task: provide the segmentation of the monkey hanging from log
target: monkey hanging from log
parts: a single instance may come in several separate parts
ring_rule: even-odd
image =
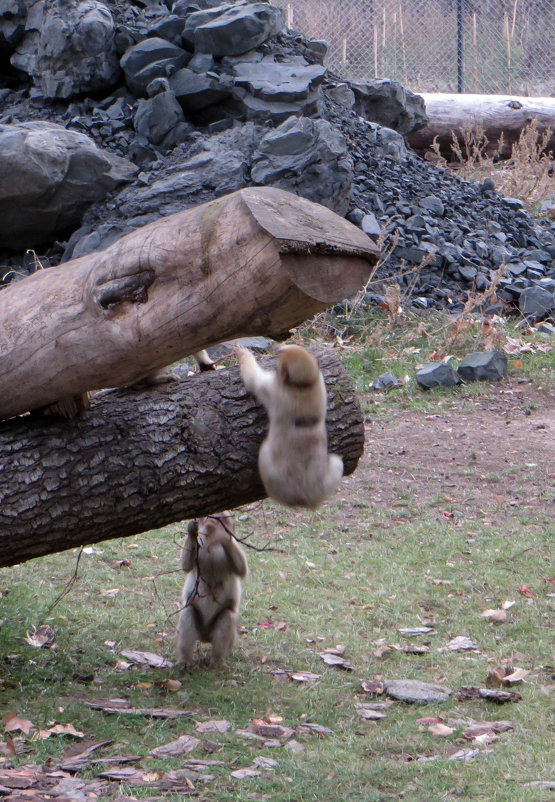
[[[244,385],[266,408],[269,420],[269,431],[259,451],[258,462],[260,476],[269,497],[288,506],[315,508],[337,488],[343,475],[343,463],[341,457],[328,454],[326,424],[327,399],[324,381],[316,358],[299,345],[280,346],[276,371],[262,369],[250,351],[240,346],[235,348]]]
[[[188,532],[182,552],[181,567],[187,574],[182,594],[182,606],[177,628],[177,661],[184,666],[192,664],[195,641],[210,643],[212,647],[210,662],[212,666],[219,664],[232,650],[235,644],[239,623],[239,611],[242,589],[242,581],[248,574],[247,561],[243,550],[234,537],[235,527],[233,519],[229,513],[221,513],[188,523]]]

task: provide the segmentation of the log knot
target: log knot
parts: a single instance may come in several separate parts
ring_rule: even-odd
[[[153,284],[155,277],[155,272],[152,270],[146,270],[136,274],[114,279],[103,281],[96,286],[94,292],[95,301],[104,309],[109,309],[123,302],[140,303],[145,303],[148,299],[147,289]]]

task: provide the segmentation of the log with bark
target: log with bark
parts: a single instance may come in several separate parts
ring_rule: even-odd
[[[125,386],[211,344],[241,336],[262,334],[276,339],[286,336],[290,329],[325,308],[353,294],[365,282],[378,258],[378,248],[361,230],[327,208],[279,189],[252,187],[156,221],[121,238],[109,248],[39,272],[0,291],[0,419],[59,402],[68,406],[88,390]]]
[[[26,416],[0,423],[0,566],[12,565],[38,556],[116,537],[129,536],[174,522],[238,506],[266,497],[257,470],[257,454],[267,428],[266,412],[245,389],[236,366],[175,381],[157,388],[115,390],[96,394],[89,410],[72,420]],[[346,475],[354,470],[363,451],[364,433],[361,411],[347,373],[330,350],[317,353],[329,393],[328,424],[329,451],[343,456]],[[273,360],[267,357],[261,364],[269,366]]]
[[[489,141],[484,151],[486,155],[492,156],[499,152],[499,140],[503,133],[503,144],[499,154],[504,157],[510,157],[513,145],[518,139],[522,130],[534,119],[537,121],[537,129],[540,136],[546,131],[552,130],[546,147],[555,154],[555,98],[547,97],[530,97],[502,95],[456,94],[437,93],[433,94],[422,93],[429,122],[425,127],[407,135],[408,144],[421,155],[430,152],[433,141],[436,135],[442,157],[453,161],[452,138],[454,132],[460,143],[464,144],[461,127],[469,127],[482,130]]]

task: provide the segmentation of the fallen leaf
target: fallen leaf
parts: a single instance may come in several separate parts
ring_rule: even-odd
[[[139,665],[144,665],[156,668],[168,668],[172,667],[172,663],[162,656],[148,651],[125,650],[121,650],[120,654],[132,662]]]
[[[456,729],[442,723],[437,723],[429,726],[428,731],[432,734],[438,736],[447,736],[452,734]]]
[[[266,771],[272,771],[279,765],[278,761],[267,757],[259,756],[253,759],[253,766],[260,768]]]
[[[111,567],[117,569],[124,567],[129,567],[131,566],[131,562],[127,559],[121,559],[115,561],[111,563]]]
[[[41,741],[47,739],[53,735],[66,735],[78,738],[83,738],[85,737],[83,732],[79,731],[70,723],[64,725],[60,724],[57,724],[47,729],[39,730],[38,737]]]
[[[124,699],[110,699],[108,700],[81,700],[85,705],[94,709],[98,709],[108,713],[139,715],[155,718],[170,719],[176,718],[182,716],[190,716],[193,714],[189,711],[165,708],[139,708],[133,707],[129,701]]]
[[[116,597],[119,593],[119,589],[117,588],[112,588],[110,589],[100,589],[99,594],[102,596],[110,598]]]
[[[460,750],[449,756],[448,760],[470,760],[477,756],[481,754],[481,750],[477,749],[473,750],[467,749],[463,749],[465,750]]]
[[[306,722],[297,726],[296,729],[297,734],[312,734],[321,736],[321,737],[334,735],[334,731],[322,725],[315,723]]]
[[[479,616],[489,619],[492,623],[497,625],[502,623],[506,621],[507,617],[507,612],[503,609],[485,609]]]
[[[476,699],[480,698],[499,703],[504,703],[522,700],[522,696],[516,692],[500,690],[492,690],[485,688],[479,688],[475,686],[462,686],[460,689],[460,699]]]
[[[514,729],[512,722],[508,721],[483,721],[471,724],[462,731],[462,735],[469,740],[473,740],[484,735],[492,734],[493,735]]]
[[[507,600],[503,602],[501,606],[503,610],[506,610],[513,606],[516,602],[515,601],[511,601]]]
[[[161,685],[170,691],[176,691],[180,689],[182,685],[181,681],[176,679],[167,678]]]
[[[239,779],[253,778],[254,777],[260,776],[260,772],[252,768],[246,768],[240,769],[231,772],[230,776]]]
[[[443,723],[444,719],[440,717],[423,717],[416,719],[417,723],[424,724],[428,724]]]
[[[524,787],[536,788],[551,791],[555,791],[555,780],[551,781],[532,781],[524,784]]]
[[[505,675],[505,676],[502,680],[503,684],[511,685],[521,683],[526,675],[529,673],[529,670],[519,668],[515,668],[511,673]]]
[[[421,626],[422,627],[405,628],[401,628],[397,631],[401,634],[408,637],[413,637],[434,632],[433,627]]]
[[[6,735],[4,740],[6,741],[0,742],[0,754],[9,757],[15,756],[16,752],[15,744],[15,740]]]
[[[252,723],[249,726],[248,730],[252,733],[265,738],[290,738],[294,733],[294,729],[260,719],[253,719]]]
[[[5,732],[21,731],[27,736],[35,726],[32,721],[21,718],[12,712],[8,712],[4,718],[4,728]]]
[[[517,592],[521,594],[522,596],[527,597],[534,597],[535,593],[529,589],[526,585],[524,585],[518,588],[517,587]]]
[[[50,646],[54,643],[55,637],[55,631],[48,625],[41,625],[33,630],[31,634],[27,631],[25,641],[30,645],[41,649],[44,646]]]
[[[348,661],[338,655],[337,655],[324,652],[319,654],[319,655],[326,665],[339,668],[344,670],[351,671],[353,670],[353,665]]]
[[[456,636],[447,644],[445,648],[450,651],[474,651],[479,652],[478,645],[469,638],[465,636]]]
[[[322,675],[309,672],[300,671],[302,672],[295,672],[290,674],[290,678],[295,681],[300,682],[314,682],[320,679]]]
[[[380,710],[376,710],[371,707],[368,707],[363,704],[355,704],[355,708],[358,714],[362,719],[369,720],[377,720],[382,719],[387,717],[386,713]]]
[[[372,694],[379,695],[384,693],[384,687],[383,682],[380,681],[362,680],[361,683],[362,690],[366,693]]]
[[[430,647],[426,645],[414,644],[409,644],[402,647],[401,651],[407,654],[425,654],[430,652]]]
[[[486,687],[500,687],[505,676],[505,669],[502,667],[497,667],[489,672],[486,678]]]
[[[373,651],[373,656],[379,659],[381,659],[384,655],[394,651],[394,647],[384,644],[377,649]]]
[[[150,750],[149,754],[155,757],[177,756],[191,752],[194,749],[201,744],[200,739],[190,735],[182,735],[176,740],[170,742],[162,746]]]
[[[200,722],[197,724],[196,731],[200,733],[211,733],[215,732],[224,733],[230,729],[231,725],[229,721],[225,720],[208,720],[210,721]]]
[[[115,668],[117,670],[126,670],[130,668],[133,664],[131,662],[122,660],[119,658],[116,659]]]
[[[324,652],[330,654],[339,656],[343,656],[345,652],[346,648],[344,645],[339,644],[334,647],[331,647],[325,648]]]

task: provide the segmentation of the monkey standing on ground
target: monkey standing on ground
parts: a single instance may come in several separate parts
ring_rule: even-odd
[[[212,643],[211,665],[217,664],[231,652],[234,646],[239,622],[239,609],[243,580],[247,574],[247,561],[243,550],[234,538],[234,522],[229,513],[205,517],[198,522],[194,520],[188,524],[188,534],[182,551],[181,566],[187,573],[182,595],[182,606],[177,629],[177,655],[179,663],[186,665],[192,662],[194,644],[197,640]]]
[[[258,463],[260,475],[268,496],[288,506],[315,508],[336,489],[343,475],[343,461],[338,455],[328,455],[325,421],[327,402],[324,380],[315,357],[300,346],[291,345],[280,347],[276,371],[261,369],[251,351],[240,346],[235,349],[245,387],[266,407],[269,420],[268,434],[259,451]]]

